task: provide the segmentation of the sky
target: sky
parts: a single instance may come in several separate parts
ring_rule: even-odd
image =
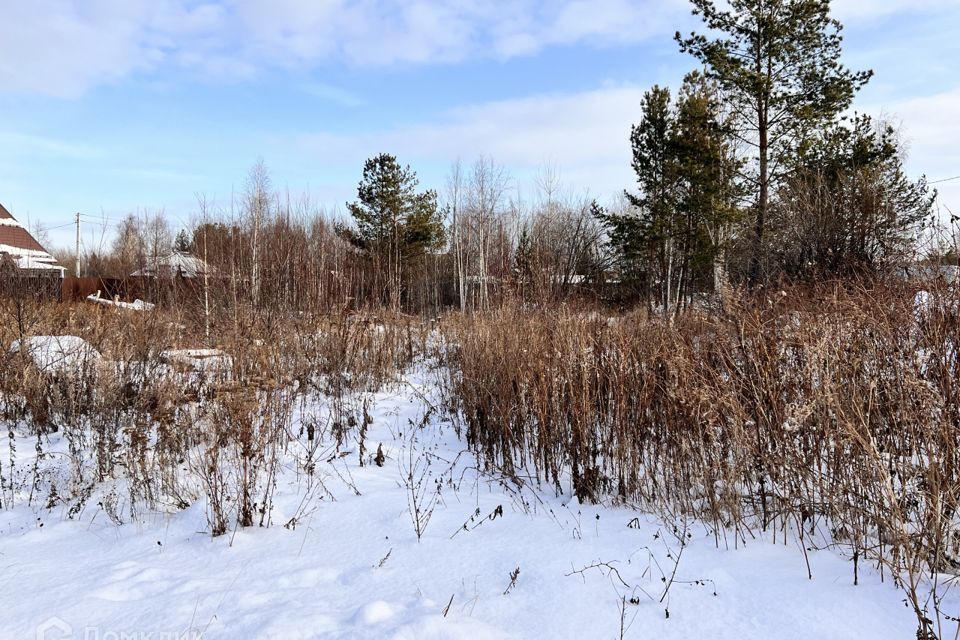
[[[175,229],[186,226],[196,217],[198,195],[227,210],[253,164],[263,159],[276,189],[332,210],[354,197],[364,158],[389,152],[417,170],[423,186],[442,190],[452,161],[489,156],[510,170],[514,197],[530,198],[538,169],[552,166],[570,192],[606,199],[632,185],[628,136],[644,90],[657,83],[675,87],[696,62],[679,51],[672,34],[698,27],[685,0],[33,0],[0,0],[0,201],[26,224],[46,226],[54,248],[72,243],[74,212],[84,213],[84,246],[104,243],[115,221],[132,212],[163,211]],[[908,142],[910,176],[941,180],[960,175],[960,0],[833,0],[833,12],[845,25],[845,63],[853,69],[873,69],[876,75],[855,101],[856,110],[892,119]],[[938,183],[940,207],[960,214],[960,179]]]

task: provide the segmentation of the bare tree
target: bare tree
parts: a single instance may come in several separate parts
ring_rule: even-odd
[[[141,222],[134,214],[128,214],[120,223],[112,244],[111,252],[117,264],[117,268],[121,273],[116,275],[129,276],[136,268],[145,266],[146,250],[146,243]]]
[[[447,181],[447,207],[451,216],[451,246],[454,256],[454,264],[456,285],[461,313],[466,311],[467,297],[467,279],[462,220],[464,205],[465,189],[462,162],[458,159],[452,166]]]
[[[481,156],[475,163],[471,171],[469,190],[467,197],[467,218],[466,222],[475,243],[477,264],[477,277],[479,285],[479,306],[481,310],[489,310],[490,302],[489,286],[491,279],[490,270],[493,244],[497,235],[503,236],[502,221],[500,217],[503,212],[504,198],[510,184],[511,178],[504,167],[495,163],[492,158]]]
[[[574,287],[595,276],[599,260],[598,249],[603,233],[601,226],[592,214],[592,200],[587,196],[575,196],[564,189],[559,173],[554,166],[546,165],[540,169],[536,179],[537,196],[529,225],[530,246],[528,259],[535,279],[534,285],[535,295],[542,301],[557,301],[569,296]]]
[[[265,218],[270,214],[270,203],[271,181],[268,169],[261,157],[251,168],[247,177],[245,192],[244,213],[248,216],[251,227],[251,299],[253,306],[257,308],[260,298],[260,278],[259,251],[261,227]]]
[[[161,257],[167,256],[172,251],[173,237],[170,226],[162,209],[151,213],[145,212],[142,224],[144,232],[145,249],[152,265],[156,265]]]

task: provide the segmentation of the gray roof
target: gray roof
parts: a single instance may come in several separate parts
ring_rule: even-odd
[[[131,274],[134,277],[159,277],[170,278],[178,276],[188,278],[202,277],[206,275],[216,275],[216,269],[208,265],[202,260],[187,253],[179,252],[174,252],[166,256],[158,257],[149,261],[147,265]]]

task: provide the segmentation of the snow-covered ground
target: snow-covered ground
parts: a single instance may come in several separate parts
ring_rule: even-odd
[[[306,638],[657,638],[661,639],[840,638],[902,639],[914,637],[915,621],[895,586],[861,566],[859,586],[854,586],[851,562],[827,550],[810,553],[813,580],[808,580],[804,553],[793,543],[749,540],[738,549],[719,547],[704,527],[690,523],[688,542],[681,551],[682,523],[665,522],[623,507],[581,505],[546,488],[522,487],[479,470],[450,423],[436,410],[423,422],[435,390],[429,373],[420,370],[368,399],[373,421],[365,437],[365,466],[359,466],[359,443],[349,443],[323,467],[324,489],[306,489],[304,476],[289,465],[279,474],[272,527],[239,529],[211,538],[202,499],[183,511],[147,514],[118,526],[94,503],[69,519],[66,505],[48,509],[19,503],[0,513],[0,637],[13,639]],[[408,507],[409,493],[404,478],[424,472],[428,498],[439,482],[441,497],[418,542]],[[294,419],[302,421],[324,408],[307,406]],[[26,455],[34,442],[25,438],[18,444],[18,455]],[[373,463],[379,444],[383,444],[383,467]],[[0,460],[8,455],[6,442],[0,446]],[[282,525],[298,515],[296,526]]]
[[[25,339],[22,344],[18,339],[11,344],[11,351],[16,352],[25,351],[30,358],[41,371],[77,370],[86,366],[94,365],[102,357],[91,345],[81,338],[74,336],[33,336]]]

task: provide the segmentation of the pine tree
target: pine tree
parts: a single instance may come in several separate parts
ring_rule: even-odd
[[[628,276],[656,275],[661,305],[666,312],[679,309],[691,293],[694,280],[707,278],[713,270],[715,284],[719,284],[723,253],[731,224],[738,217],[736,176],[739,164],[735,157],[729,129],[722,111],[717,86],[701,73],[695,72],[685,76],[676,104],[672,104],[668,89],[655,87],[646,94],[642,104],[643,120],[632,129],[633,167],[637,177],[639,193],[625,193],[632,210],[626,214],[614,214],[599,210],[596,214],[606,226],[610,241]]]
[[[669,89],[655,86],[645,93],[641,106],[641,121],[631,128],[632,166],[636,175],[639,193],[624,192],[626,199],[634,209],[634,215],[607,217],[606,221],[612,242],[628,264],[627,272],[636,271],[639,262],[649,285],[650,267],[655,265],[660,283],[661,301],[665,309],[670,300],[673,262],[672,226],[674,221],[674,191],[671,144],[673,121]]]
[[[672,168],[675,173],[677,221],[675,225],[680,239],[683,261],[678,279],[678,301],[689,291],[689,286],[693,279],[711,273],[715,291],[721,288],[726,280],[724,255],[732,226],[740,217],[739,200],[742,192],[736,178],[741,164],[735,155],[728,118],[723,111],[718,87],[699,72],[692,72],[685,77],[679,95],[671,140]]]
[[[844,123],[828,128],[810,142],[797,160],[795,169],[781,187],[775,222],[793,241],[778,249],[778,263],[791,276],[875,274],[904,260],[912,260],[919,230],[931,213],[936,193],[930,190],[925,178],[915,181],[908,179],[903,168],[903,154],[896,131],[887,124],[874,122],[869,116],[859,115]]]
[[[730,0],[721,4],[713,0],[691,0],[694,6],[693,13],[702,17],[711,35],[692,34],[686,38],[675,34],[681,50],[692,54],[705,65],[709,77],[719,82],[732,106],[744,141],[757,150],[751,177],[754,182],[755,216],[749,278],[752,284],[759,283],[765,228],[770,206],[771,187],[781,176],[781,169],[802,141],[832,121],[851,104],[854,94],[871,78],[871,71],[851,72],[840,63],[842,25],[829,15],[830,0]]]
[[[512,273],[515,287],[520,298],[525,301],[528,297],[533,284],[534,250],[532,240],[526,224],[521,227],[514,256]]]
[[[673,116],[669,89],[655,86],[644,94],[641,104],[641,121],[631,128],[632,165],[639,189],[639,193],[623,192],[631,208],[628,212],[608,212],[593,202],[592,211],[606,229],[610,245],[618,261],[622,278],[639,284],[649,293],[655,277],[659,280],[661,301],[665,309],[671,297],[670,289],[672,260],[672,226],[674,222],[674,202],[675,192],[672,147]]]
[[[190,237],[186,231],[181,229],[176,236],[174,244],[174,250],[183,253],[190,253],[192,250],[192,242]]]
[[[626,199],[633,210],[626,214],[601,214],[601,219],[607,228],[611,243],[621,259],[621,269],[628,278],[642,278],[648,290],[656,283],[662,308],[667,311],[675,297],[675,273],[679,263],[677,251],[677,172],[674,139],[675,118],[669,88],[655,86],[645,93],[641,106],[641,121],[631,128],[632,165],[637,179],[638,193],[625,192]]]
[[[668,235],[673,205],[673,195],[671,141],[673,122],[669,89],[655,86],[645,94],[642,104],[642,121],[631,128],[632,164],[640,190],[640,194],[626,193],[627,200],[641,212],[641,218],[647,234],[656,239]]]
[[[362,179],[358,186],[358,201],[346,205],[356,225],[355,229],[340,228],[341,234],[370,255],[387,271],[387,293],[392,306],[399,306],[404,277],[404,264],[430,250],[440,247],[445,236],[435,191],[417,192],[418,182],[415,172],[408,166],[401,166],[393,155],[381,154],[365,161]]]

